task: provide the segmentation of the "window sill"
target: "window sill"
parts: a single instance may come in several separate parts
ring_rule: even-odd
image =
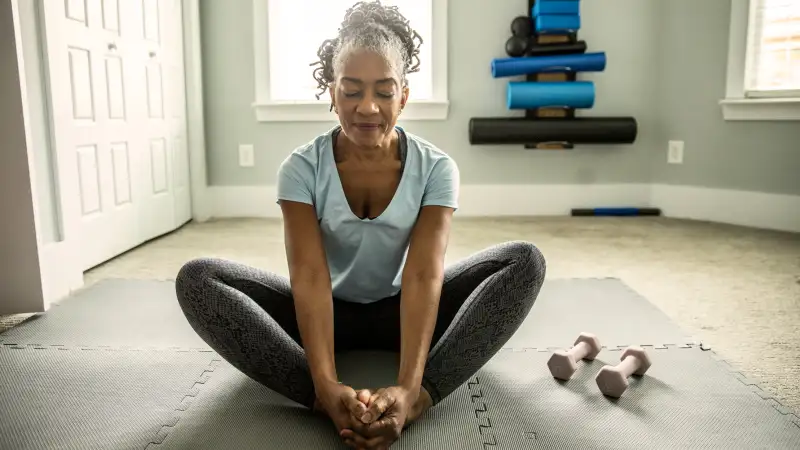
[[[729,98],[719,101],[723,112],[723,116],[726,121],[800,121],[800,98],[759,99]]]
[[[262,122],[328,122],[337,120],[336,114],[330,111],[330,102],[257,102],[253,104],[257,121]],[[400,119],[404,121],[421,121],[446,120],[449,112],[449,101],[412,101],[407,104]]]

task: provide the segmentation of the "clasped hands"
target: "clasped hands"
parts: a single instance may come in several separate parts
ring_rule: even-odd
[[[340,436],[349,447],[360,450],[379,450],[388,449],[400,436],[419,396],[419,390],[415,391],[399,386],[394,386],[377,390],[373,393],[368,390],[357,391],[350,387],[339,383],[330,383],[318,393],[319,406],[333,421]]]

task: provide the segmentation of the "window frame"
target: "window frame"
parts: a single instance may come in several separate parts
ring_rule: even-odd
[[[272,0],[253,0],[253,25],[255,76],[255,99],[252,105],[258,122],[325,122],[337,120],[335,113],[330,111],[330,103],[327,99],[302,101],[276,101],[271,99],[270,86],[269,43],[269,5]],[[446,120],[449,113],[447,35],[448,0],[430,0],[432,4],[432,27],[431,46],[433,69],[432,99],[416,100],[412,96],[404,110],[402,120]]]
[[[731,16],[729,34],[728,62],[725,98],[719,101],[722,110],[724,119],[728,121],[754,120],[761,121],[800,121],[800,95],[795,91],[789,91],[765,93],[748,93],[745,88],[746,71],[748,67],[748,44],[750,37],[751,24],[754,18],[755,2],[748,0],[731,0]]]

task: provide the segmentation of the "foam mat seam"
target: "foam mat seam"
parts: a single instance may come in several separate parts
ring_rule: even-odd
[[[129,346],[84,345],[46,344],[28,343],[24,344],[5,342],[0,342],[0,348],[19,350],[23,349],[44,350],[65,350],[88,351],[107,351],[111,352],[120,351],[145,352],[185,352],[214,353],[213,349],[201,347],[159,347],[147,346],[143,347]]]
[[[212,359],[208,366],[194,383],[175,409],[175,414],[170,420],[162,426],[156,435],[143,449],[148,450],[159,448],[169,436],[170,431],[177,426],[182,414],[189,409],[194,401],[200,393],[201,388],[207,383],[221,361],[220,359]]]
[[[768,404],[775,410],[800,429],[800,416],[790,408],[782,404],[780,400],[763,388],[754,380],[746,376],[742,371],[729,361],[705,345],[700,345],[700,350],[709,353],[714,360],[732,374],[737,380],[748,388],[752,393],[756,395]]]

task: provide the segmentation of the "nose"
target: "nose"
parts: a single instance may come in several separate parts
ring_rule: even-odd
[[[367,116],[379,113],[379,109],[377,103],[374,98],[373,94],[370,93],[363,96],[357,107],[357,113]]]

